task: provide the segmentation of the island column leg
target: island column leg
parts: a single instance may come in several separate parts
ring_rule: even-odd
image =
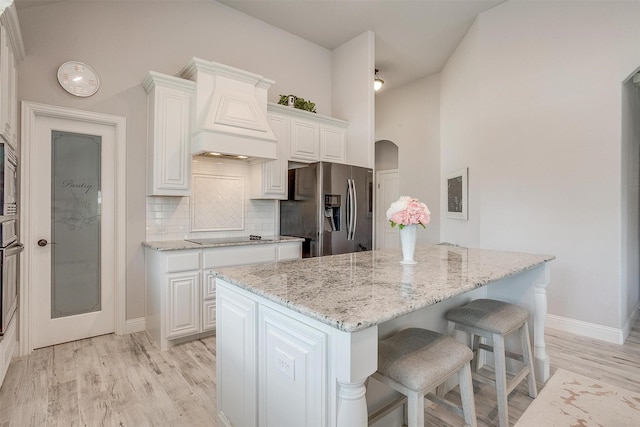
[[[547,313],[547,299],[546,288],[549,282],[550,274],[550,268],[547,262],[545,264],[541,281],[535,284],[535,305],[534,328],[534,357],[536,380],[543,383],[547,381],[550,375],[550,364],[549,357],[546,351],[546,347],[544,335],[545,331],[545,325]]]
[[[366,427],[368,423],[368,416],[366,400],[366,389],[365,385],[367,378],[377,370],[377,360],[378,330],[377,325],[369,328],[351,333],[337,330],[334,336],[336,369],[335,374],[337,407],[336,405],[335,422],[337,427]]]
[[[366,396],[365,379],[361,382],[351,383],[344,383],[338,382],[338,403],[337,426],[342,427],[353,426],[364,427],[368,425],[368,415],[365,394]]]

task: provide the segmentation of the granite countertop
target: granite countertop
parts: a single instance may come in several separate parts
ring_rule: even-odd
[[[372,326],[428,306],[501,279],[524,271],[553,260],[555,256],[523,253],[494,251],[451,246],[416,246],[415,257],[418,265],[406,266],[399,263],[402,257],[399,250],[372,251],[303,259],[285,262],[221,268],[215,270],[216,275],[232,284],[343,331],[352,332]]]
[[[262,240],[249,240],[248,237],[244,240],[238,240],[243,238],[234,237],[206,239],[211,241],[203,244],[193,242],[185,240],[155,241],[143,242],[142,245],[151,249],[162,251],[179,250],[198,249],[237,246],[286,243],[291,242],[303,242],[304,238],[285,236],[262,236]]]

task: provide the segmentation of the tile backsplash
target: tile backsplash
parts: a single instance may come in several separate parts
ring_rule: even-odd
[[[250,178],[249,167],[245,162],[221,159],[195,158],[192,164],[192,173],[196,181],[194,186],[192,180],[192,197],[175,197],[147,196],[146,201],[146,241],[181,240],[187,238],[224,237],[245,236],[250,234],[271,235],[276,234],[277,202],[273,200],[255,200],[249,199],[248,183]]]

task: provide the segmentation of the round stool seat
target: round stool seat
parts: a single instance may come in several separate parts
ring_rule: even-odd
[[[445,316],[447,320],[461,324],[471,326],[494,333],[505,335],[519,328],[529,317],[529,312],[525,309],[516,305],[500,301],[485,299],[476,299],[464,306],[453,309],[447,312]]]
[[[390,337],[379,342],[378,361],[378,372],[413,390],[423,390],[438,385],[451,374],[456,372],[473,358],[473,352],[465,345],[450,337],[429,330],[417,328],[408,328],[397,333]]]

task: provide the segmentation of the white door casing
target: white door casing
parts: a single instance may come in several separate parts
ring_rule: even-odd
[[[50,282],[50,271],[49,267],[50,247],[39,247],[36,243],[38,239],[49,237],[41,235],[47,230],[37,222],[50,221],[50,214],[39,209],[44,198],[49,198],[50,187],[43,190],[42,175],[48,183],[50,179],[50,151],[42,151],[42,139],[50,142],[50,132],[52,128],[67,132],[101,135],[103,139],[102,177],[106,193],[112,192],[111,201],[103,205],[103,222],[111,226],[110,236],[103,234],[102,253],[103,287],[111,289],[111,295],[103,294],[104,311],[112,313],[101,321],[111,322],[105,327],[93,329],[86,325],[97,320],[90,315],[74,316],[76,325],[71,326],[74,321],[58,322],[49,333],[52,343],[57,340],[77,339],[83,334],[96,334],[108,332],[123,333],[125,326],[125,167],[126,141],[126,118],[28,102],[23,102],[22,108],[21,183],[20,235],[25,247],[21,262],[20,307],[20,355],[27,355],[35,348],[47,344],[39,333],[39,312],[50,310],[50,291],[43,290],[40,282]]]
[[[400,247],[399,232],[397,227],[393,228],[390,225],[386,217],[386,212],[391,203],[395,202],[400,196],[399,183],[399,173],[397,169],[391,170],[376,171],[377,208],[376,225],[376,249],[388,249]]]

